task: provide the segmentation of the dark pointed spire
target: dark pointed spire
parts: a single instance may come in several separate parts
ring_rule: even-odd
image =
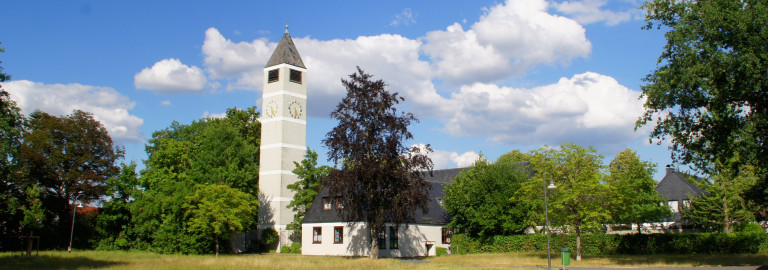
[[[269,67],[281,64],[287,64],[302,68],[306,68],[296,48],[288,31],[288,25],[286,25],[286,31],[282,37],[266,66]]]

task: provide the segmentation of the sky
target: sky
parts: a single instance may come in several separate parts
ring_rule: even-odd
[[[126,149],[125,162],[135,161],[141,165],[146,158],[145,147],[153,132],[169,127],[174,120],[184,124],[206,117],[221,117],[227,108],[260,106],[264,66],[287,27],[305,64],[308,96],[307,146],[320,154],[320,164],[329,164],[322,140],[337,123],[328,116],[346,93],[340,81],[356,71],[356,66],[386,82],[388,89],[406,98],[399,109],[413,113],[420,120],[409,127],[414,136],[406,145],[430,144],[435,151],[431,156],[436,169],[470,166],[480,155],[491,161],[514,149],[525,152],[566,142],[595,147],[607,165],[617,153],[629,147],[646,160],[658,164],[655,180],[663,178],[665,165],[671,164],[668,142],[648,143],[649,125],[635,130],[635,122],[644,110],[641,95],[642,78],[653,71],[665,42],[663,30],[642,30],[645,22],[640,0],[383,1],[50,1],[9,1],[0,10],[0,40],[2,68],[13,80],[2,85],[26,115],[38,109],[55,115],[66,115],[77,109],[91,112],[106,128],[115,142]]]

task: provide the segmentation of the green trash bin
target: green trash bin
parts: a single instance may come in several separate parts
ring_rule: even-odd
[[[561,254],[562,264],[564,266],[570,265],[570,249],[566,248],[562,248],[561,250]]]

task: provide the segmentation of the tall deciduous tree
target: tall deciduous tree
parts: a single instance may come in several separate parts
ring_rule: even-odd
[[[473,236],[487,237],[495,235],[502,235],[522,233],[529,225],[524,221],[532,207],[525,199],[519,199],[516,195],[521,186],[527,181],[530,175],[530,171],[517,162],[505,161],[499,161],[491,163],[484,159],[480,159],[473,166],[459,173],[453,181],[445,187],[443,199],[443,206],[448,214],[452,217],[449,226]]]
[[[768,2],[761,0],[679,1],[667,0],[652,0],[645,3],[647,29],[658,28],[668,30],[666,34],[667,43],[659,58],[659,65],[654,72],[646,76],[644,80],[647,84],[642,86],[645,111],[637,123],[637,127],[652,123],[656,124],[649,137],[656,139],[672,138],[673,159],[695,166],[706,174],[716,174],[726,171],[736,174],[745,164],[757,168],[758,183],[750,194],[752,199],[766,206],[768,202],[768,143],[768,86],[764,81],[768,73],[768,48],[765,44],[768,39]],[[738,162],[726,162],[737,156],[741,157]]]
[[[43,190],[43,205],[50,216],[45,219],[52,222],[48,228],[54,230],[48,232],[55,235],[62,234],[72,225],[63,220],[71,220],[72,210],[70,204],[79,194],[82,201],[93,201],[104,195],[107,179],[120,173],[115,161],[123,156],[123,149],[114,145],[106,129],[89,113],[77,110],[71,114],[63,117],[55,116],[39,111],[33,111],[27,124],[27,132],[20,147],[19,161],[24,177],[29,184],[38,184]],[[55,238],[60,246],[66,244],[65,238]]]
[[[431,173],[433,166],[430,158],[426,154],[432,150],[427,145],[423,150],[418,147],[406,148],[403,141],[413,138],[407,127],[418,119],[411,113],[399,112],[396,105],[405,100],[396,93],[391,93],[385,89],[385,83],[381,80],[372,81],[371,76],[358,67],[357,72],[349,75],[349,80],[341,80],[348,93],[330,115],[339,122],[326,136],[323,142],[329,149],[328,158],[342,167],[332,170],[325,182],[333,196],[340,196],[344,208],[340,213],[348,222],[362,221],[367,224],[371,241],[370,257],[376,259],[378,255],[377,235],[385,229],[385,224],[407,224],[417,210],[427,211],[429,184],[423,180],[423,172]]]
[[[10,96],[8,92],[3,89],[2,83],[11,79],[11,76],[3,72],[3,67],[0,65],[0,204],[5,206],[0,208],[0,242],[7,243],[16,243],[20,233],[18,230],[20,224],[21,218],[18,208],[20,202],[24,197],[24,189],[13,175],[14,170],[18,157],[18,150],[24,130],[24,118],[15,102]],[[0,249],[10,248],[8,244],[0,244]],[[0,47],[0,53],[4,52],[4,48]]]
[[[535,151],[531,163],[534,170],[534,175],[521,192],[526,192],[532,201],[544,202],[543,193],[551,178],[557,188],[549,191],[549,202],[550,220],[553,225],[559,225],[572,229],[576,236],[576,259],[581,261],[581,236],[584,231],[597,231],[606,220],[610,219],[610,213],[607,207],[606,200],[608,190],[606,185],[601,183],[603,174],[602,156],[592,147],[586,148],[570,143],[563,143],[557,148],[546,147]],[[531,211],[534,223],[544,223],[543,215]]]
[[[140,193],[138,175],[135,170],[137,165],[134,161],[128,164],[121,164],[121,173],[116,177],[109,178],[107,182],[107,191],[106,195],[110,197],[109,201],[103,203],[102,207],[96,221],[96,230],[99,235],[99,241],[97,245],[97,249],[109,250],[116,249],[126,249],[130,248],[128,236],[131,224],[130,203]]]
[[[608,174],[606,178],[606,182],[610,189],[611,205],[609,209],[612,213],[614,222],[623,223],[637,224],[638,233],[642,233],[642,224],[648,222],[654,222],[662,220],[664,217],[670,214],[669,208],[664,204],[665,200],[655,189],[656,181],[652,178],[655,171],[655,164],[647,161],[640,160],[636,153],[630,149],[625,149],[617,155],[610,163],[608,167]]]
[[[287,207],[291,207],[295,212],[293,221],[287,225],[288,229],[301,234],[301,224],[306,213],[322,187],[324,181],[331,170],[331,167],[325,165],[317,167],[317,162],[318,154],[310,149],[307,149],[304,160],[301,161],[301,164],[294,162],[296,167],[292,172],[298,176],[299,180],[295,183],[288,185],[287,188],[295,192],[294,197]]]

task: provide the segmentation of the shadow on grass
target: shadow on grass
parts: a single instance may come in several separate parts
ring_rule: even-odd
[[[648,255],[626,255],[594,256],[584,255],[583,258],[588,265],[592,261],[605,261],[607,264],[621,266],[658,265],[681,265],[704,266],[761,266],[757,269],[764,270],[768,270],[768,255],[760,254],[696,254],[678,255],[650,254]],[[561,264],[561,254],[552,252],[552,264]],[[576,263],[575,254],[571,253],[571,264]],[[538,258],[547,259],[546,253],[538,255]]]
[[[74,257],[67,257],[44,255],[27,257],[23,256],[16,256],[0,257],[0,269],[72,269],[95,268],[102,268],[120,265],[126,263],[101,260],[96,260],[89,258],[80,256]]]

